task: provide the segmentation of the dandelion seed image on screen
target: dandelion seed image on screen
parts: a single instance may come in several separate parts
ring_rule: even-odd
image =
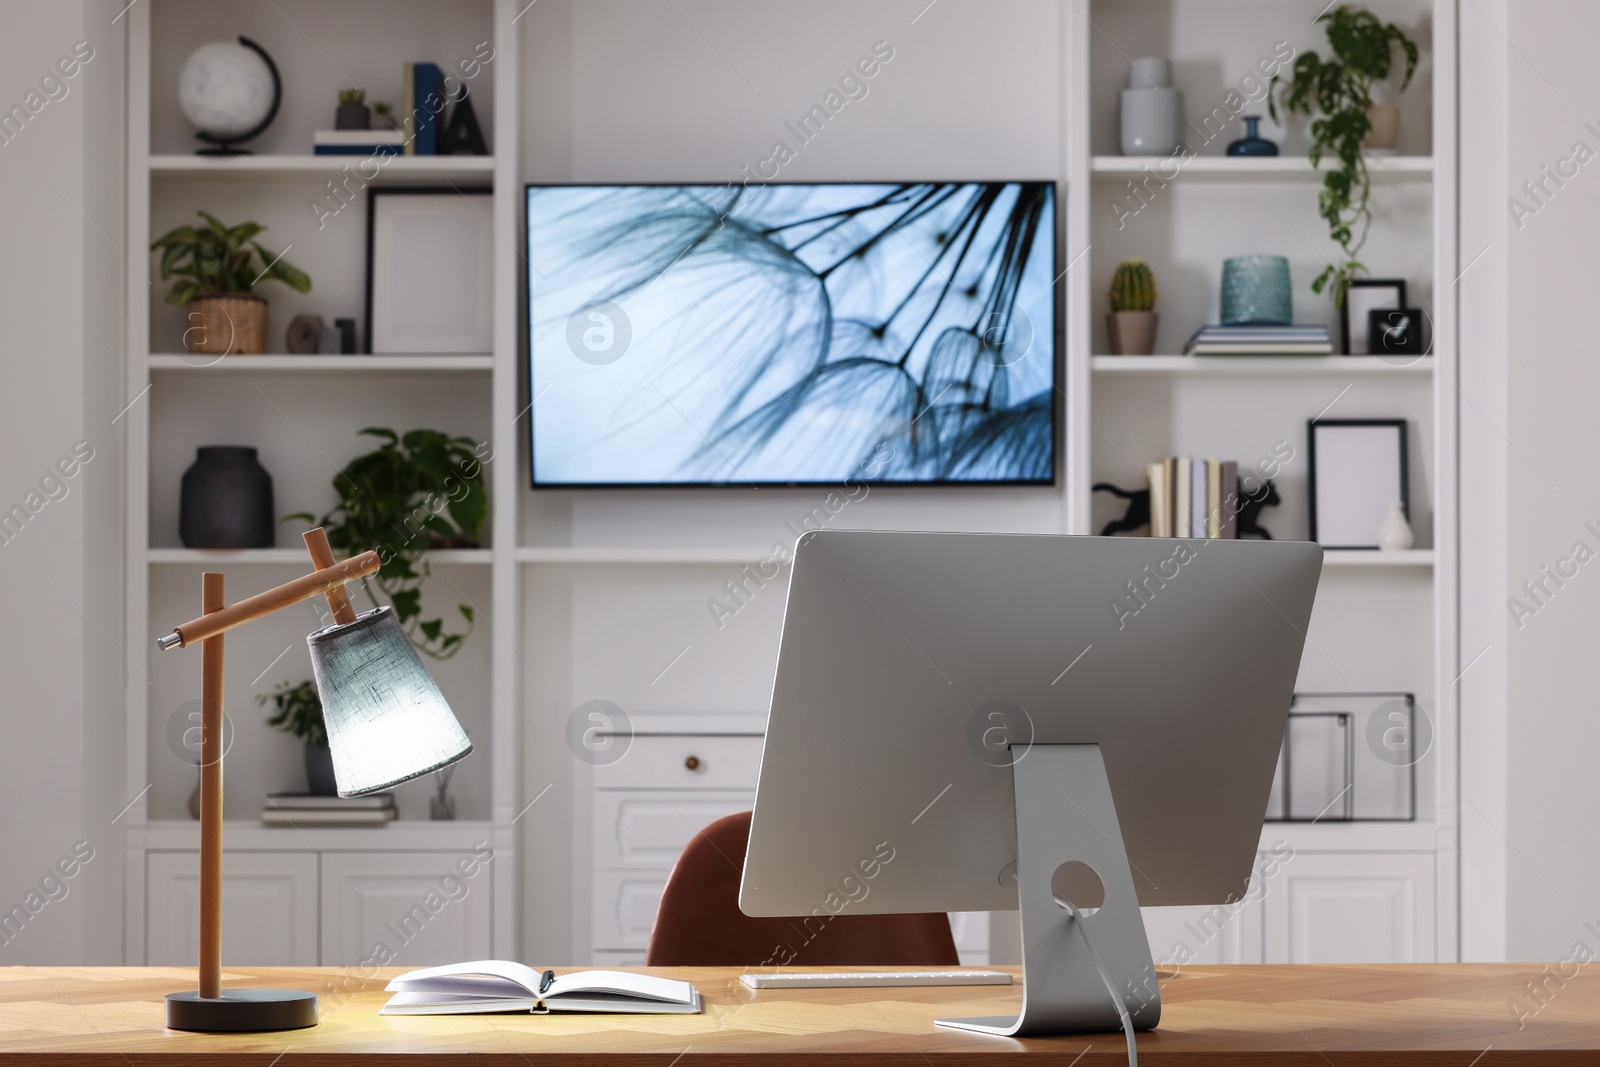
[[[1051,182],[594,186],[530,186],[527,190],[532,466],[535,486],[836,484],[848,480],[894,483],[1054,484],[1058,401],[1055,187]]]

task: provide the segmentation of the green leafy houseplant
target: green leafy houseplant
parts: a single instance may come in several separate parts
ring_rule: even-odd
[[[203,297],[219,294],[251,294],[256,283],[263,279],[276,280],[301,293],[311,292],[312,284],[308,276],[259,244],[254,238],[266,229],[258,223],[245,222],[231,228],[209,213],[198,211],[207,224],[202,227],[184,226],[173,229],[154,242],[152,248],[161,251],[160,275],[163,280],[178,278],[166,298],[167,303],[175,305],[187,304]]]
[[[296,685],[285,683],[272,692],[258,696],[256,701],[263,705],[271,704],[276,707],[278,713],[268,720],[269,725],[300,739],[309,745],[326,748],[328,741],[320,698],[313,682],[308,680]]]
[[[1325,174],[1318,209],[1329,227],[1331,236],[1344,252],[1344,263],[1329,265],[1312,283],[1313,291],[1320,294],[1331,285],[1335,305],[1342,305],[1352,277],[1367,268],[1357,259],[1370,231],[1370,177],[1363,153],[1363,142],[1371,130],[1372,86],[1387,81],[1395,64],[1395,48],[1405,57],[1405,72],[1399,89],[1407,88],[1418,64],[1419,48],[1396,24],[1383,22],[1372,13],[1341,4],[1316,19],[1325,24],[1332,55],[1326,60],[1313,50],[1299,55],[1282,96],[1286,113],[1321,114],[1311,124],[1312,145],[1308,154],[1314,168],[1327,153],[1338,163]],[[1276,75],[1269,87],[1268,104],[1274,121],[1278,120],[1276,92],[1283,75]]]
[[[338,103],[342,105],[362,105],[365,101],[366,95],[365,90],[357,88],[338,90]]]
[[[415,646],[436,659],[448,659],[459,650],[475,623],[475,612],[469,603],[457,606],[467,625],[463,632],[446,632],[443,618],[421,619],[421,587],[432,572],[426,557],[430,549],[475,547],[487,515],[487,497],[476,443],[469,437],[453,437],[435,430],[417,429],[401,435],[388,428],[368,427],[361,434],[382,440],[379,448],[351,460],[332,480],[340,502],[318,521],[308,512],[286,517],[322,524],[333,549],[347,555],[374,549],[382,564],[375,578]]]

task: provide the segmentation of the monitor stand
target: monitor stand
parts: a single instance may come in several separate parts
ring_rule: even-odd
[[[941,1019],[940,1026],[1005,1036],[1037,1036],[1155,1028],[1160,1016],[1159,989],[1136,892],[1099,746],[1092,744],[1012,745],[1017,834],[1017,877],[1022,945],[1023,1001],[1021,1015]],[[1094,909],[1056,895],[1051,886],[1057,868],[1071,860],[1092,867],[1103,887],[1103,904]]]

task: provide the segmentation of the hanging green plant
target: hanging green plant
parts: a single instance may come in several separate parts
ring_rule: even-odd
[[[431,549],[476,547],[487,513],[487,498],[477,443],[468,437],[453,437],[434,430],[416,429],[402,435],[389,428],[369,427],[359,433],[382,440],[381,446],[350,461],[332,480],[340,502],[319,520],[307,511],[287,516],[285,521],[298,519],[323,525],[332,548],[346,556],[372,549],[378,553],[382,564],[374,579],[392,605],[397,618],[418,649],[437,659],[448,659],[460,649],[475,624],[475,611],[469,603],[457,607],[466,624],[464,631],[447,631],[443,617],[421,618],[421,588],[432,572],[426,555]]]
[[[1286,113],[1319,114],[1309,126],[1313,142],[1308,154],[1312,167],[1319,167],[1325,153],[1337,161],[1324,175],[1318,210],[1344,255],[1343,263],[1331,264],[1312,282],[1312,290],[1319,294],[1330,287],[1335,304],[1341,307],[1352,277],[1367,270],[1358,257],[1370,231],[1370,177],[1363,152],[1363,142],[1371,131],[1372,86],[1390,78],[1397,47],[1405,59],[1405,71],[1399,89],[1408,87],[1419,60],[1419,48],[1396,24],[1383,22],[1372,13],[1341,4],[1316,19],[1325,25],[1332,56],[1325,61],[1315,50],[1298,56],[1282,97]],[[1278,121],[1276,92],[1283,75],[1276,75],[1269,86],[1268,102],[1273,121]]]

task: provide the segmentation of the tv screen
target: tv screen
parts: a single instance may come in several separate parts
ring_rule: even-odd
[[[533,483],[545,487],[693,485],[766,486],[857,482],[916,484],[1055,484],[1058,378],[1055,185],[1021,181],[962,183],[530,186],[526,192]]]

